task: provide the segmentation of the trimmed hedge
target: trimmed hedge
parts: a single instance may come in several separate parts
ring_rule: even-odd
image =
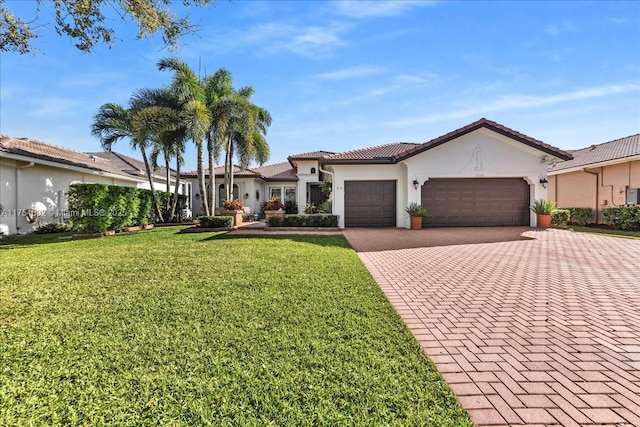
[[[570,211],[570,217],[568,223],[574,225],[578,225],[583,226],[594,222],[593,217],[593,208],[575,207],[570,207],[568,208],[562,208]]]
[[[233,217],[229,216],[201,216],[197,218],[199,222],[199,226],[203,228],[231,228],[233,225]]]
[[[74,184],[69,187],[68,198],[68,212],[70,216],[69,221],[74,229],[87,233],[97,233],[109,230],[119,230],[127,227],[151,224],[156,221],[151,191],[134,187],[99,184]],[[167,197],[171,197],[171,193],[156,192],[158,202],[163,209]],[[180,213],[186,205],[186,196],[179,195],[178,204],[176,212]]]
[[[567,225],[569,221],[570,217],[570,211],[567,209],[555,209],[551,215],[551,226],[558,226],[563,227]]]
[[[283,216],[273,216],[268,219],[267,224],[270,227],[338,227],[338,215],[285,215]]]
[[[628,230],[640,230],[640,205],[634,205],[630,206],[606,208],[602,211],[603,215],[603,219],[605,223],[617,229]]]

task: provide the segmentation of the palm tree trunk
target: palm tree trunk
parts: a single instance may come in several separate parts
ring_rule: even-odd
[[[215,198],[216,194],[215,181],[215,169],[214,160],[215,162],[214,153],[214,142],[211,135],[207,135],[207,144],[209,160],[209,187],[210,206],[214,208],[215,212]]]
[[[203,171],[203,145],[201,140],[197,145],[197,172],[199,187],[199,191],[201,196],[201,200],[203,205],[204,211],[205,216],[210,216],[211,213],[208,202],[204,176]]]
[[[155,191],[154,183],[152,178],[150,166],[148,160],[145,149],[141,145],[140,149],[144,162],[148,179],[150,184],[150,190],[152,194],[152,199],[154,207],[155,208],[157,217],[160,222],[164,222],[163,215],[158,203]]]
[[[178,193],[180,181],[180,158],[179,153],[176,157],[176,179],[174,193],[174,197],[172,203],[170,214],[170,221],[173,221],[175,217],[175,213],[177,205],[178,199]]]
[[[226,200],[232,200],[231,178],[233,174],[233,165],[231,148],[232,146],[232,139],[230,135],[227,142],[226,150],[225,167],[225,184]]]
[[[165,212],[169,213],[170,204],[171,204],[170,181],[170,165],[169,160],[170,156],[167,150],[165,150],[164,153],[165,162],[166,176],[166,195]],[[173,218],[169,218],[168,221],[171,222]]]

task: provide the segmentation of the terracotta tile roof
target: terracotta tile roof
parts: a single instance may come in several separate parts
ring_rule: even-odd
[[[109,160],[88,154],[26,138],[15,138],[5,135],[0,135],[0,152],[4,152],[36,159],[87,169],[92,171],[109,173],[124,176],[131,177],[131,175],[118,167]]]
[[[347,162],[355,161],[372,163],[377,162],[391,163],[395,161],[396,156],[420,145],[415,143],[398,142],[349,151],[326,156],[322,158],[322,163]]]
[[[485,118],[481,118],[480,120],[429,141],[398,155],[396,161],[402,160],[440,145],[481,128],[486,128],[501,134],[531,147],[536,148],[546,153],[564,160],[572,159],[571,153],[565,151],[523,134],[498,123],[489,120]]]
[[[303,160],[307,159],[310,160],[314,160],[319,159],[323,157],[328,156],[335,154],[334,152],[325,151],[319,150],[321,151],[316,151],[299,154],[289,156],[288,158],[290,161],[293,160]]]
[[[252,169],[244,169],[239,166],[234,165],[234,170],[233,174],[237,177],[260,177],[260,174],[256,172]],[[214,168],[214,173],[216,177],[223,177],[225,170],[224,166],[218,166]],[[197,170],[192,170],[194,171],[181,172],[181,176],[191,178],[197,177]],[[205,167],[205,176],[208,177],[208,167]]]
[[[117,167],[124,171],[133,175],[144,175],[146,178],[146,169],[143,161],[133,158],[117,152],[111,151],[113,152],[87,152],[87,154],[109,160]],[[163,178],[166,177],[166,168],[162,167],[159,167],[153,170],[154,174]],[[175,178],[175,170],[170,169],[171,176]]]
[[[269,165],[253,168],[255,172],[260,174],[265,180],[274,181],[297,181],[298,179],[295,169],[287,162],[282,162],[275,164]]]
[[[589,147],[578,150],[572,151],[573,159],[557,163],[548,169],[549,172],[553,172],[578,167],[583,167],[604,162],[620,160],[621,162],[628,158],[636,156],[640,156],[640,133],[630,136],[614,140],[597,145],[593,145]]]

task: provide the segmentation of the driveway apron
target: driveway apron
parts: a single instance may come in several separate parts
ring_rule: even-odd
[[[347,229],[343,232],[386,295],[478,426],[533,425],[596,426],[640,426],[640,241],[553,229],[539,230],[522,227],[406,230],[402,229]]]

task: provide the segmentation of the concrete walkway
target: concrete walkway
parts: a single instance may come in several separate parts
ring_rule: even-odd
[[[640,426],[640,241],[557,230],[536,230],[520,228],[499,228],[428,229],[416,231],[400,229],[345,229],[344,234],[451,387],[478,426],[528,425],[603,426]]]

